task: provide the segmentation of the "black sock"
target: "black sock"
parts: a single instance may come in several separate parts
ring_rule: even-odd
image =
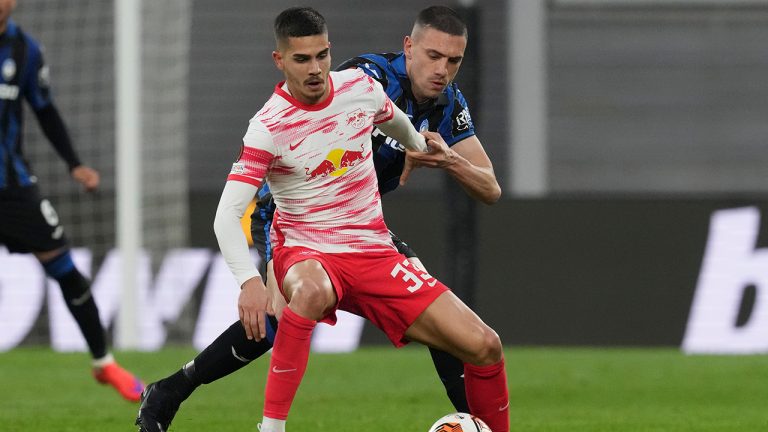
[[[459,412],[469,413],[469,407],[467,402],[464,381],[464,365],[462,361],[455,357],[445,352],[430,348],[430,352],[432,359],[441,381],[445,387],[448,396],[458,413]]]
[[[187,375],[186,371],[187,365],[173,374],[162,380],[159,384],[162,388],[164,390],[173,392],[177,397],[177,400],[179,404],[188,398],[191,394],[200,384],[192,381]]]
[[[267,338],[260,341],[248,340],[244,329],[240,321],[236,321],[227,329],[189,364],[184,368],[185,374],[192,383],[207,384],[217,380],[238,370],[261,356],[272,348],[272,342]],[[274,317],[269,316],[269,323],[276,332],[277,322]]]
[[[93,358],[98,359],[104,357],[107,353],[107,345],[105,332],[100,321],[98,309],[91,293],[89,281],[83,277],[77,269],[73,267],[70,271],[62,275],[56,275],[49,273],[59,284],[67,307],[77,323],[86,341]],[[48,271],[48,262],[43,265]]]

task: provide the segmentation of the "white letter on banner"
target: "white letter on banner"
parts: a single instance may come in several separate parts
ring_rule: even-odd
[[[754,249],[759,231],[760,217],[759,210],[753,207],[716,211],[711,218],[709,237],[682,347],[687,353],[723,353],[740,354],[768,352],[768,249]],[[743,326],[736,326],[745,287],[752,285],[756,288],[757,294],[749,319]]]
[[[0,352],[10,350],[19,344],[28,333],[34,324],[42,308],[44,297],[44,271],[33,255],[25,254],[9,254],[5,248],[0,248],[0,330]]]
[[[153,304],[158,319],[149,321],[151,327],[143,328],[141,344],[143,349],[154,350],[161,349],[166,340],[167,333],[163,323],[176,321],[184,307],[188,302],[198,284],[204,275],[211,257],[211,252],[207,249],[173,249],[166,254],[159,272],[155,280],[155,287],[146,303]]]
[[[334,353],[349,352],[355,351],[359,345],[365,321],[362,317],[340,310],[337,313],[337,322],[335,326],[332,326],[322,323],[317,326],[314,332],[312,342],[312,350],[318,352]]]

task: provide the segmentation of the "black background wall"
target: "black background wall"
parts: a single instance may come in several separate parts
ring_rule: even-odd
[[[683,336],[706,245],[711,215],[717,210],[755,205],[763,214],[768,214],[768,200],[717,197],[680,199],[653,197],[565,197],[533,200],[503,200],[491,207],[484,206],[479,209],[479,264],[474,307],[482,318],[498,331],[505,343],[559,345],[662,345],[679,346]],[[451,241],[444,235],[446,204],[440,195],[385,195],[384,210],[388,225],[417,251],[431,273],[437,277],[445,273],[446,255],[453,252]],[[197,246],[215,247],[210,227],[212,212],[205,211],[192,219]],[[376,329],[366,328],[364,342],[386,342]],[[768,246],[768,224],[763,224],[755,248]],[[215,208],[215,202],[199,203],[200,207]]]

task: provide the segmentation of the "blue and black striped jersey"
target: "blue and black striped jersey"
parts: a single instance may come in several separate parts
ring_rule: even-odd
[[[26,99],[41,123],[48,138],[57,137],[54,146],[71,166],[76,166],[79,162],[73,152],[52,101],[49,88],[49,78],[48,69],[45,65],[39,43],[26,34],[10,19],[5,31],[0,38],[0,189],[12,186],[28,186],[36,182],[23,155],[22,148],[23,119],[22,100]],[[67,141],[62,145],[62,138]]]
[[[411,90],[411,83],[407,75],[405,56],[403,52],[398,53],[366,54],[345,61],[336,70],[357,67],[381,83],[389,98],[404,112],[408,115],[417,130],[438,132],[449,146],[475,134],[474,126],[464,97],[455,83],[449,84],[439,97],[422,104],[417,102]],[[403,169],[405,158],[404,147],[393,139],[385,136],[380,130],[374,129],[372,139],[375,165],[381,194],[394,190],[399,184],[399,179]]]

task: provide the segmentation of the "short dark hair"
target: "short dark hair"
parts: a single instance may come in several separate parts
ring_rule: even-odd
[[[292,7],[281,12],[276,18],[274,24],[274,33],[277,44],[286,41],[290,37],[298,37],[311,36],[328,33],[325,19],[319,12],[310,7]]]
[[[463,19],[451,8],[444,6],[431,6],[419,12],[415,24],[422,27],[430,27],[434,29],[451,35],[467,37],[467,26]]]

